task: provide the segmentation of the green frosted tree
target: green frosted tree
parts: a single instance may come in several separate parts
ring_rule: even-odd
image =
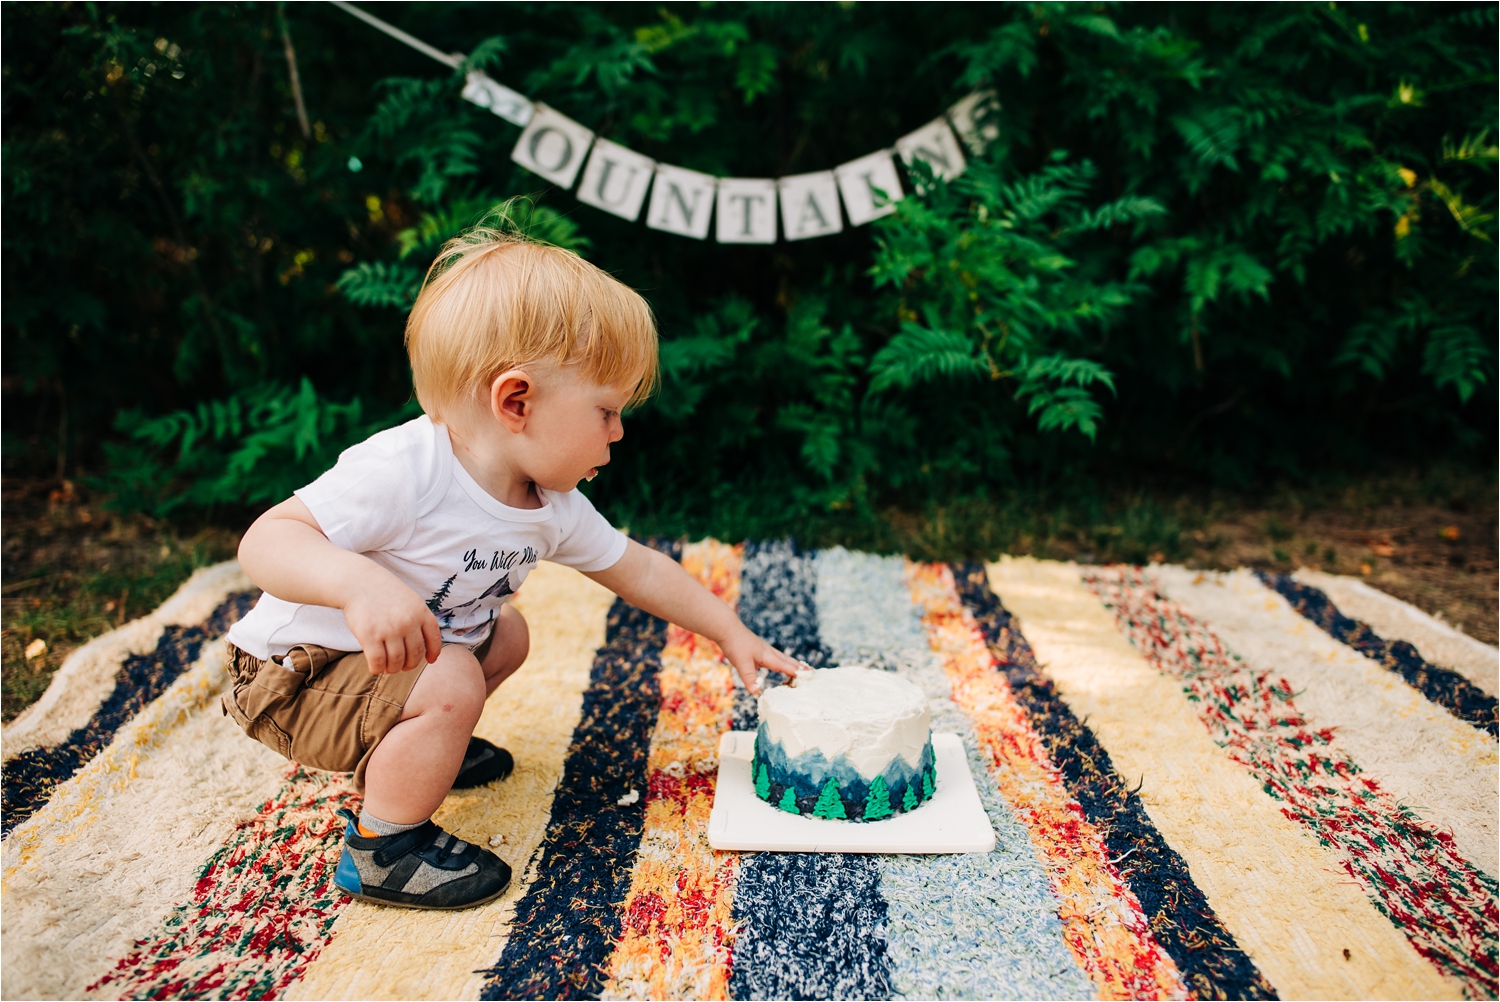
[[[913,810],[918,806],[920,802],[917,797],[914,783],[909,782],[905,789],[902,805],[904,811],[909,812]]]
[[[815,817],[826,819],[846,819],[847,815],[839,794],[837,781],[830,777],[823,787],[813,811]]]
[[[763,763],[759,768],[759,772],[756,776],[754,785],[756,794],[759,799],[768,801],[770,797],[770,783],[768,769]]]
[[[870,787],[865,804],[863,816],[865,820],[874,820],[892,815],[888,788],[882,776],[877,776]]]
[[[929,766],[922,776],[923,788],[923,800],[930,799],[935,791],[935,777],[934,770]]]
[[[797,807],[795,793],[793,788],[789,786],[785,790],[778,805],[779,809],[791,813],[800,813]]]

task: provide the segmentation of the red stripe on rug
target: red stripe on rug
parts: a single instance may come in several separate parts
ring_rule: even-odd
[[[1138,567],[1112,567],[1084,571],[1083,579],[1113,613],[1120,628],[1154,668],[1179,681],[1202,722],[1231,758],[1258,779],[1290,820],[1300,823],[1339,854],[1342,865],[1376,905],[1439,970],[1461,979],[1470,996],[1494,998],[1497,984],[1497,882],[1470,864],[1452,847],[1452,840],[1396,801],[1339,749],[1334,729],[1301,717],[1288,681],[1245,664],[1208,628],[1161,594],[1154,580]]]
[[[333,877],[340,855],[344,822],[334,814],[340,807],[360,808],[350,775],[313,772],[293,766],[280,790],[251,818],[242,822],[202,869],[190,901],[176,906],[155,935],[135,943],[135,948],[86,990],[122,998],[156,999],[210,996],[223,999],[272,998],[298,979],[329,938],[331,927],[350,898],[334,888]]]

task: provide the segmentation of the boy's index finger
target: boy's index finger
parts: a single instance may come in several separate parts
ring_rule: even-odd
[[[422,626],[422,633],[425,643],[425,652],[427,664],[435,663],[441,652],[441,632],[435,616],[429,613]]]

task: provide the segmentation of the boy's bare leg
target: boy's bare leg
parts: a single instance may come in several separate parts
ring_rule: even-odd
[[[529,628],[522,614],[508,603],[501,607],[496,623],[493,641],[481,667],[485,676],[486,694],[492,694],[501,683],[518,669],[525,660],[529,651]]]
[[[435,662],[425,667],[405,704],[401,720],[381,739],[366,768],[364,808],[372,816],[394,824],[417,824],[429,818],[448,793],[462,763],[469,739],[482,711],[487,691],[486,676],[471,651],[459,646],[445,646]]]

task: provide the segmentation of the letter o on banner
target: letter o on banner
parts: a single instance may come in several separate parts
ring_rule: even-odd
[[[522,133],[512,153],[512,160],[534,173],[566,189],[571,186],[583,164],[593,138],[591,130],[538,102],[531,120]]]
[[[776,242],[776,182],[771,179],[745,178],[722,178],[718,181],[717,204],[717,239],[718,243],[749,244],[770,244]]]

